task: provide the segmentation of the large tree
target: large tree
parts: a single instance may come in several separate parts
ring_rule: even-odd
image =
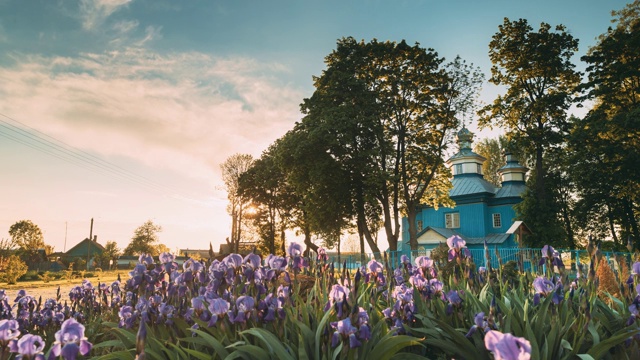
[[[534,167],[528,183],[530,190],[524,195],[529,197],[519,208],[520,217],[532,228],[534,234],[530,241],[535,245],[539,246],[556,241],[555,231],[545,232],[550,227],[561,227],[555,212],[557,207],[554,196],[547,183],[547,168],[544,162],[544,153],[549,149],[563,143],[568,129],[567,112],[572,102],[575,89],[580,80],[580,76],[570,58],[578,49],[578,40],[568,33],[562,24],[552,28],[548,23],[542,23],[536,32],[524,18],[514,21],[505,18],[489,45],[489,55],[493,64],[489,81],[496,85],[505,87],[505,92],[480,111],[480,126],[500,127],[505,130],[508,137],[514,140],[517,146],[524,148],[526,153],[532,154]]]
[[[253,157],[249,154],[234,154],[228,158],[225,162],[220,165],[223,180],[226,189],[229,202],[227,209],[232,218],[231,235],[226,241],[230,248],[231,252],[239,253],[239,246],[242,236],[242,227],[244,219],[244,215],[245,209],[248,205],[248,199],[244,198],[239,192],[239,179],[253,164]]]
[[[502,143],[506,142],[502,136],[499,139],[487,138],[475,143],[473,151],[482,156],[486,159],[482,167],[483,174],[485,179],[496,187],[500,187],[502,185],[500,175],[499,177],[498,170],[505,165],[505,159],[504,152],[505,150]]]
[[[347,179],[352,209],[347,212],[355,221],[357,230],[367,241],[373,252],[378,250],[371,224],[378,224],[370,216],[382,218],[390,250],[397,251],[401,211],[408,215],[411,248],[417,248],[415,210],[420,203],[429,202],[438,203],[447,197],[449,187],[442,157],[446,148],[449,131],[458,125],[458,115],[463,113],[478,88],[480,75],[459,59],[446,66],[434,50],[421,48],[419,44],[411,46],[404,42],[359,42],[352,38],[344,38],[338,41],[337,49],[326,57],[327,68],[320,77],[314,78],[316,90],[311,98],[305,100],[302,106],[305,117],[300,124],[311,137],[323,140],[324,152],[330,155]]]
[[[46,250],[46,247],[41,229],[30,220],[22,220],[13,224],[8,231],[13,243],[23,255],[27,256],[28,262],[32,267],[36,263],[43,260],[39,255],[39,250]]]
[[[612,12],[614,26],[608,29],[582,59],[587,63],[588,80],[582,87],[586,94],[584,98],[593,100],[594,106],[583,120],[578,123],[572,135],[572,145],[576,149],[574,162],[582,165],[577,169],[576,181],[583,205],[590,204],[592,209],[603,209],[607,217],[612,238],[623,243],[626,237],[631,234],[636,238],[635,247],[640,249],[640,231],[638,223],[640,212],[640,182],[638,175],[640,163],[640,2],[636,0],[621,10]],[[617,227],[622,230],[617,234]]]
[[[149,220],[134,230],[134,235],[131,240],[131,241],[123,251],[123,255],[138,255],[145,254],[158,255],[156,244],[159,239],[157,233],[162,231],[161,226],[155,224],[150,220]]]

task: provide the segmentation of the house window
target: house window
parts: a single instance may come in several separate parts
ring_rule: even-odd
[[[462,164],[456,164],[454,168],[454,175],[461,174],[462,174],[463,170],[462,172]]]
[[[418,220],[417,223],[417,232],[418,232],[422,231],[423,227],[423,222],[422,220]]]
[[[460,222],[459,213],[449,213],[445,214],[445,227],[448,228],[459,228],[460,226]]]
[[[493,216],[493,227],[496,228],[500,228],[501,226],[501,214],[497,213],[494,213]]]

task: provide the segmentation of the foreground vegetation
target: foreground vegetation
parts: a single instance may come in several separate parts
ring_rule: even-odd
[[[396,268],[373,260],[353,274],[328,262],[323,249],[315,260],[302,256],[302,246],[290,244],[287,257],[231,254],[221,261],[215,260],[206,263],[188,260],[180,270],[172,255],[164,252],[157,263],[151,256],[142,256],[127,280],[93,284],[87,280],[70,291],[68,299],[37,299],[22,291],[14,301],[0,292],[0,359],[23,358],[55,358],[74,359],[80,356],[103,359],[232,359],[236,358],[251,359],[492,359],[630,359],[639,357],[640,319],[640,263],[633,263],[631,271],[626,259],[620,259],[617,273],[594,250],[591,263],[576,274],[565,273],[560,259],[551,247],[543,248],[542,261],[546,266],[546,273],[521,272],[511,263],[476,269],[461,238],[453,237],[448,240],[449,249],[444,267],[428,257],[406,258]]]

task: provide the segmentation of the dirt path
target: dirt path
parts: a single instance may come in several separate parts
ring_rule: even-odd
[[[55,298],[57,293],[58,287],[60,287],[61,300],[64,301],[69,299],[69,293],[72,288],[81,284],[83,279],[75,279],[70,282],[66,281],[54,281],[50,283],[43,283],[42,281],[13,285],[0,284],[0,289],[4,289],[6,294],[8,297],[9,304],[13,304],[19,290],[23,289],[26,290],[27,294],[33,296],[37,299],[41,296],[43,301],[50,298]],[[98,286],[98,282],[110,284],[117,279],[117,275],[112,276],[88,278],[93,286]]]

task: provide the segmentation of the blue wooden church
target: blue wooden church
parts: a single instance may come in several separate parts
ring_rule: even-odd
[[[515,248],[520,246],[523,234],[529,231],[524,223],[515,220],[516,216],[514,206],[522,201],[521,195],[525,189],[525,175],[528,169],[520,164],[512,154],[506,153],[506,164],[498,170],[501,180],[501,186],[497,187],[485,180],[482,171],[482,164],[487,159],[472,151],[473,134],[464,127],[457,133],[458,152],[446,161],[453,175],[450,197],[455,203],[455,207],[451,208],[443,207],[435,208],[425,205],[419,207],[416,219],[417,223],[419,250],[426,250],[427,254],[441,243],[446,243],[446,239],[456,234],[464,239],[469,249],[483,249],[485,240],[492,248]],[[406,253],[410,250],[407,218],[403,218],[402,240],[398,249]]]

